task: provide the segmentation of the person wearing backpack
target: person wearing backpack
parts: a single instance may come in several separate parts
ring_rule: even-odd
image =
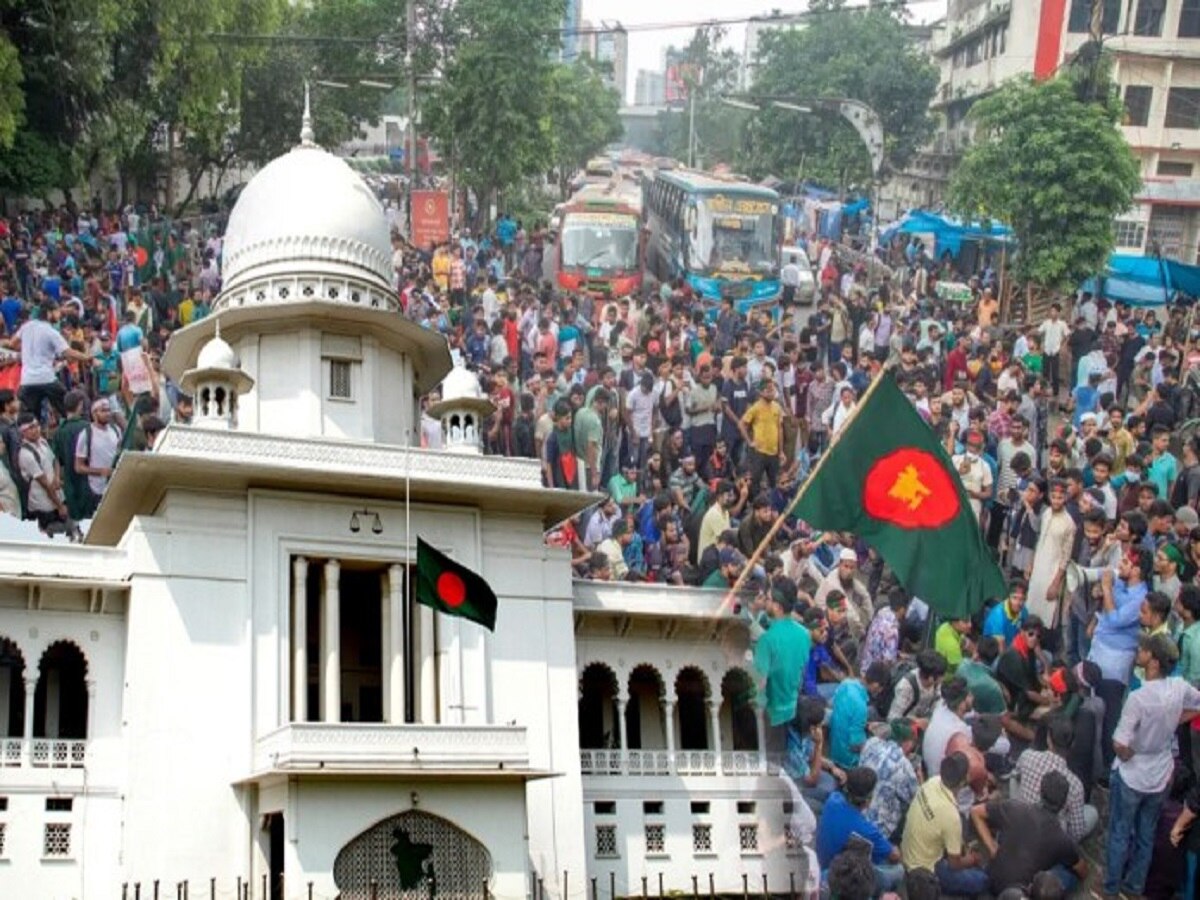
[[[106,398],[99,398],[92,403],[92,422],[80,432],[76,442],[72,468],[78,476],[85,476],[87,493],[84,517],[94,514],[106,488],[122,443],[122,430],[113,422],[110,404]]]
[[[946,660],[934,650],[926,648],[917,655],[915,668],[904,669],[902,665],[895,666],[892,677],[892,696],[885,719],[889,721],[902,718],[909,718],[919,721],[919,727],[924,727],[931,714],[933,706],[938,697],[938,688],[947,668]]]
[[[86,517],[89,513],[90,496],[86,476],[77,473],[75,467],[75,451],[80,434],[88,428],[88,419],[83,415],[87,397],[82,391],[73,390],[66,393],[63,403],[68,416],[60,422],[51,443],[55,456],[63,473],[63,484],[65,500],[70,517],[76,521]]]

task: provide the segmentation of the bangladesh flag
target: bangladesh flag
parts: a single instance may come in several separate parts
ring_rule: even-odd
[[[483,578],[431,546],[418,537],[416,598],[418,602],[448,615],[466,618],[494,631],[498,601],[494,592]]]
[[[794,512],[816,529],[853,532],[881,555],[903,586],[945,618],[968,617],[981,608],[988,598],[1002,598],[1007,591],[1003,575],[991,556],[953,464],[931,430],[899,388],[891,372],[886,370],[862,401],[804,487]]]

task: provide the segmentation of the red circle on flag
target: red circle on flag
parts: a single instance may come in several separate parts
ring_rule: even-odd
[[[956,517],[962,507],[955,478],[933,454],[914,448],[901,448],[882,457],[873,464],[865,479],[862,493],[864,509],[872,517],[902,528],[911,529],[926,529],[942,527]]]
[[[147,264],[149,259],[149,255],[147,251],[144,247],[136,246],[133,252],[134,260],[138,267],[145,267]]]
[[[436,588],[439,599],[449,606],[455,608],[460,607],[466,600],[466,587],[461,577],[454,572],[444,572],[437,577]]]

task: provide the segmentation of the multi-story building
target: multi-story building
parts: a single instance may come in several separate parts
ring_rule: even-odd
[[[640,69],[636,72],[634,106],[660,106],[666,102],[666,82],[664,72],[644,69]]]
[[[1140,163],[1143,185],[1133,210],[1117,220],[1118,249],[1125,253],[1154,252],[1193,263],[1200,240],[1200,148],[1200,3],[1195,0],[1105,0],[1102,18],[1105,48],[1113,58],[1113,74],[1125,104],[1124,134]],[[931,49],[942,73],[933,107],[941,122],[938,134],[905,171],[894,177],[886,190],[901,209],[912,206],[935,207],[943,201],[949,177],[972,138],[969,108],[1007,79],[1023,73],[1048,78],[1089,39],[1091,0],[950,0],[946,18],[935,31]]]
[[[739,75],[739,85],[744,90],[748,90],[753,86],[755,69],[762,35],[768,31],[784,29],[804,29],[810,20],[810,13],[801,13],[793,15],[772,15],[753,17],[747,21]]]
[[[719,614],[722,591],[571,582],[568,552],[544,545],[544,530],[598,500],[596,495],[542,488],[538,461],[480,455],[480,417],[491,411],[474,375],[453,367],[445,339],[402,316],[393,290],[389,233],[381,206],[344,162],[312,144],[309,126],[299,147],[261,169],[239,196],[224,239],[223,286],[210,316],[172,335],[162,369],[196,400],[193,422],[168,425],[150,452],[122,455],[83,545],[0,540],[0,896],[44,900],[236,895],[274,900],[451,897],[581,896],[593,878],[604,898],[653,890],[788,891],[799,858],[786,819],[791,801],[767,773],[755,687],[746,665],[746,627]],[[418,536],[485,578],[500,598],[495,632],[415,602]],[[440,382],[444,450],[422,450],[420,398]]]
[[[573,62],[579,54],[582,28],[582,0],[565,0],[565,6],[562,21],[562,33],[560,49],[560,60],[564,62]]]
[[[623,105],[625,101],[628,72],[628,32],[618,23],[604,23],[595,36],[595,48],[594,55],[597,60],[608,65],[609,70],[605,77],[606,83],[618,91]]]

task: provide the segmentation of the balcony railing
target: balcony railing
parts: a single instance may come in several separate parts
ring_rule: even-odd
[[[63,769],[84,767],[87,748],[87,740],[35,738],[30,740],[19,738],[0,738],[0,768],[23,768],[27,767]]]
[[[529,757],[526,729],[520,726],[470,725],[394,725],[375,723],[307,723],[292,723],[267,734],[256,742],[254,760],[256,772],[342,771],[383,770],[409,773],[422,771],[451,772],[509,771],[528,769]]]
[[[714,751],[621,750],[607,749],[585,749],[580,751],[581,771],[583,775],[598,776],[724,776],[757,775],[765,773],[767,769],[765,754],[755,751],[727,751],[719,754]]]

